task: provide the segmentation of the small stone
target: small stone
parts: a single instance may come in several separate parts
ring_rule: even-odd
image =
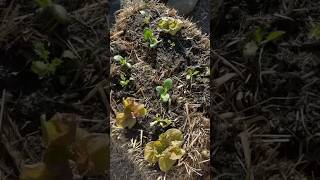
[[[168,7],[176,9],[178,12],[178,14],[183,15],[187,15],[193,11],[198,1],[199,0],[183,0],[185,1],[177,0],[168,0],[167,5]]]

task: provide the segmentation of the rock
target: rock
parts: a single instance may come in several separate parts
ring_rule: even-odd
[[[168,7],[176,9],[178,12],[178,14],[183,15],[187,15],[192,12],[196,5],[198,1],[199,0],[183,0],[185,1],[177,0],[168,0],[167,5]]]

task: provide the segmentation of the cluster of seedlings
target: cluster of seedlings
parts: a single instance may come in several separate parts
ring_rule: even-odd
[[[168,172],[178,160],[182,158],[186,151],[182,147],[184,140],[183,134],[179,129],[171,128],[159,135],[158,140],[147,143],[144,149],[144,160],[153,165],[158,163],[160,170],[164,172]],[[156,36],[153,29],[156,29],[156,31],[165,33],[171,36],[175,36],[183,27],[183,22],[179,19],[168,17],[162,17],[157,21],[156,28],[153,28],[149,25],[152,17],[147,11],[141,10],[140,13],[143,17],[142,23],[143,29],[143,40],[147,43],[149,48],[152,49],[156,48],[163,40]],[[138,119],[146,116],[148,112],[144,105],[134,101],[133,97],[128,97],[123,100],[123,112],[118,112],[116,115],[115,121],[116,127],[132,129],[136,124]],[[116,54],[113,58],[120,66],[120,78],[118,83],[124,88],[133,80],[130,73],[131,65],[126,58],[119,54]],[[169,108],[172,101],[171,92],[174,83],[171,78],[168,78],[163,81],[162,85],[156,86],[155,89],[161,103]],[[166,128],[172,125],[172,120],[168,118],[163,118],[164,114],[156,114],[154,120],[150,123],[150,127],[162,128]],[[200,72],[196,69],[188,69],[185,73],[187,80],[193,81]],[[172,47],[176,47],[174,43],[169,42]]]

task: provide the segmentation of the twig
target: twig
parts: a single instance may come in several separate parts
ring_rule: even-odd
[[[2,93],[2,100],[1,104],[0,119],[0,134],[2,134],[2,124],[4,111],[5,99],[5,97],[6,93],[5,88]],[[1,140],[1,136],[0,138]]]

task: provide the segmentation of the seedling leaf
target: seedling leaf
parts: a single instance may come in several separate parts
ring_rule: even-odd
[[[254,57],[256,54],[258,49],[258,45],[254,42],[252,41],[248,43],[244,46],[243,53],[243,55],[246,57]]]
[[[170,170],[176,162],[178,160],[185,154],[185,152],[181,147],[183,140],[183,135],[180,130],[172,128],[168,130],[164,133],[160,135],[159,140],[155,141],[152,141],[147,144],[144,150],[144,156],[145,160],[152,164],[153,164],[158,161],[159,166],[161,170],[161,171],[166,172]]]
[[[145,106],[136,102],[131,98],[127,97],[123,102],[124,108],[124,112],[118,113],[116,116],[116,123],[118,127],[124,128],[128,127],[130,130],[136,123],[136,118],[145,116],[147,114],[147,110],[143,107]]]
[[[166,79],[164,82],[164,87],[167,91],[171,89],[172,87],[173,82],[172,81],[171,79]]]
[[[270,33],[269,33],[267,37],[266,38],[266,42],[268,42],[276,40],[282,37],[285,33],[284,31],[274,31]]]

